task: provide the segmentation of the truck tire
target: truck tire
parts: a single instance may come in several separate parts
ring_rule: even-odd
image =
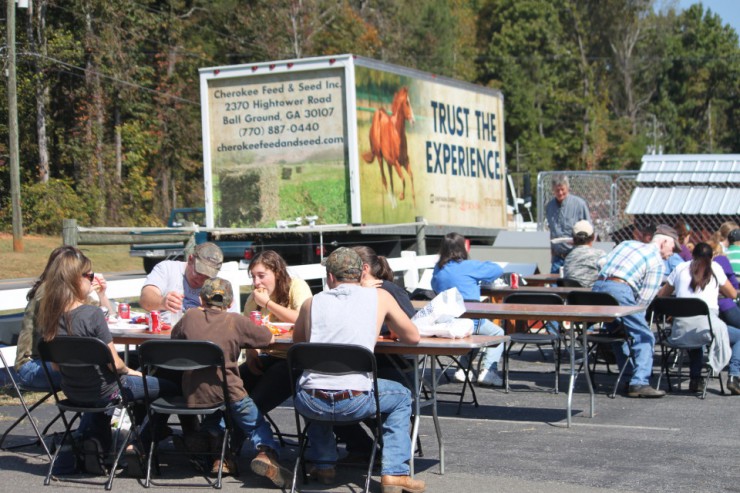
[[[153,269],[156,264],[160,262],[161,259],[148,258],[144,257],[146,258],[143,258],[143,266],[146,273],[147,274],[149,274]]]

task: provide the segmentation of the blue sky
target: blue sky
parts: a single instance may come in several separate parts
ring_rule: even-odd
[[[730,24],[740,36],[740,1],[736,0],[678,0],[679,9],[684,9],[694,4],[702,3],[704,7],[705,11],[709,9],[714,13],[720,16],[724,24]]]

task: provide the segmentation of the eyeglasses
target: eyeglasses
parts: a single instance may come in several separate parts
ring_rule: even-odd
[[[92,283],[94,280],[94,272],[88,272],[90,273],[83,274],[82,277],[87,279]]]

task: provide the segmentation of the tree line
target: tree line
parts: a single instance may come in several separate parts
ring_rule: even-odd
[[[74,217],[86,225],[161,225],[172,207],[203,205],[198,68],[345,53],[352,53],[500,89],[505,97],[505,134],[508,169],[527,173],[563,169],[628,169],[638,167],[641,155],[653,150],[666,153],[740,153],[740,133],[736,131],[740,117],[740,59],[737,33],[699,3],[679,13],[674,2],[643,0],[361,0],[31,0],[31,8],[17,10],[17,60],[21,179],[25,230],[58,234],[61,217]],[[0,109],[0,229],[11,229],[6,86],[2,85]]]

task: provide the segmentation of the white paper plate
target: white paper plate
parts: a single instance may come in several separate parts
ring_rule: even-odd
[[[109,329],[113,331],[145,331],[149,328],[147,324],[133,324],[127,323],[125,324],[113,324],[109,325]]]

